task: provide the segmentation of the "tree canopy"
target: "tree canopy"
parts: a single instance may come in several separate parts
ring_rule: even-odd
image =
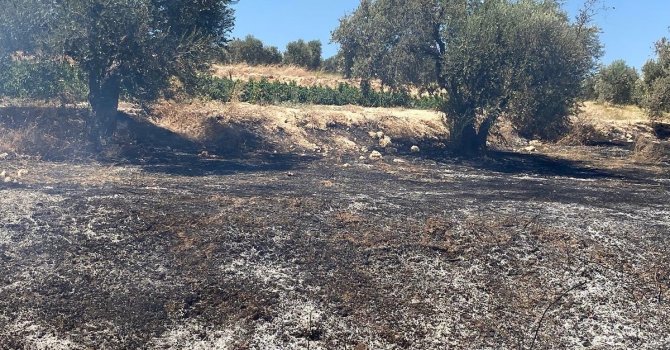
[[[290,65],[294,65],[308,68],[314,70],[320,68],[322,61],[322,43],[318,40],[314,40],[307,42],[301,39],[299,40],[288,43],[284,56],[284,63]]]
[[[210,58],[226,41],[233,24],[232,0],[68,0],[52,1],[28,0],[0,0],[3,11],[0,26],[0,45],[5,53],[19,51],[46,60],[70,60],[75,62],[88,76],[89,99],[93,112],[93,128],[107,135],[114,127],[114,120],[121,92],[134,99],[149,100],[157,98],[168,86],[172,77],[184,80],[192,79],[197,71],[206,68]]]
[[[434,86],[446,94],[443,110],[447,115],[454,148],[464,152],[476,152],[485,148],[488,133],[501,115],[506,115],[524,136],[552,137],[566,127],[569,112],[579,94],[583,79],[594,68],[596,59],[600,52],[597,29],[589,24],[593,7],[587,7],[575,21],[570,20],[558,0],[481,0],[364,0],[354,13],[342,19],[340,25],[333,33],[333,40],[341,45],[341,52],[344,57],[345,71],[359,77],[380,79],[385,85],[398,86],[409,84],[424,87]]]
[[[244,62],[251,65],[266,65],[279,64],[283,61],[283,56],[277,47],[264,45],[262,41],[250,35],[243,40],[239,40],[239,39],[231,41],[228,46],[228,61],[235,63]]]
[[[643,68],[643,77],[644,87],[647,96],[645,103],[649,110],[652,118],[656,118],[660,116],[665,112],[670,112],[670,40],[667,38],[663,38],[656,43],[656,59],[651,60],[646,63]]]
[[[622,60],[617,60],[602,68],[597,75],[595,85],[595,91],[600,100],[616,104],[629,104],[633,102],[635,95],[636,84],[639,78],[639,76],[635,68],[630,67]]]

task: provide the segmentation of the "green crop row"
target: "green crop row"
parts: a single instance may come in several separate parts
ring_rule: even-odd
[[[301,104],[330,105],[356,105],[368,107],[401,107],[423,109],[436,109],[442,100],[438,97],[426,96],[416,97],[405,91],[392,91],[382,92],[341,83],[337,88],[322,86],[301,86],[295,83],[272,82],[266,79],[245,81],[234,80],[212,77],[203,77],[199,82],[195,93],[203,97],[225,102],[235,100],[257,104],[275,104],[287,102]]]

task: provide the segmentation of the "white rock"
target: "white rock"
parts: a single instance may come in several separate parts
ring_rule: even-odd
[[[411,147],[411,152],[414,153],[418,153],[420,152],[420,148],[417,146],[415,145]]]
[[[0,155],[0,159],[5,159],[9,157],[9,154],[7,153],[1,153]]]
[[[377,133],[373,131],[369,131],[368,134],[371,138],[377,138]]]
[[[8,183],[12,182],[12,178],[10,177],[5,177],[4,179],[4,183]]]
[[[392,162],[401,164],[403,163],[406,163],[406,161],[402,159],[396,158],[392,160],[394,161]]]
[[[531,140],[529,143],[529,145],[537,147],[537,146],[541,146],[544,144],[539,140]]]
[[[0,172],[0,178],[2,178],[6,177],[7,173],[7,172],[3,170],[4,171]]]
[[[362,146],[360,150],[362,153],[366,153],[370,150],[365,146]]]
[[[384,148],[388,147],[392,145],[392,141],[390,137],[386,136],[385,136],[380,139],[379,144],[382,148]]]
[[[380,139],[382,139],[385,135],[383,131],[379,131],[376,133],[376,137]]]
[[[360,155],[359,160],[364,160],[367,158],[365,156],[361,156]]]
[[[372,151],[370,155],[369,154],[369,159],[374,160],[379,160],[383,159],[383,155],[380,152],[376,151]]]
[[[529,146],[522,149],[525,151],[528,152],[536,152],[536,147],[534,146]]]
[[[20,169],[17,173],[17,177],[20,178],[24,176],[28,173],[28,170],[24,169]]]

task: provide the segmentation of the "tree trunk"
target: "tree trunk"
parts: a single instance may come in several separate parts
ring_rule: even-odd
[[[464,116],[460,117],[460,124],[458,121],[450,126],[451,140],[451,145],[455,153],[468,156],[478,155],[487,151],[487,142],[488,136],[498,117],[499,113],[495,112],[487,115],[481,123],[477,127],[474,117],[468,117]]]
[[[452,130],[451,143],[451,147],[454,152],[460,155],[471,156],[480,154],[486,150],[486,137],[482,137],[476,129],[475,125],[471,122],[466,125],[462,126],[460,132]]]
[[[89,128],[90,138],[97,147],[104,146],[113,134],[116,128],[116,124],[120,93],[120,77],[114,74],[97,77],[93,74],[90,74],[89,81],[89,101],[92,111]]]

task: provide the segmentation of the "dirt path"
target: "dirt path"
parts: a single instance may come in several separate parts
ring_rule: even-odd
[[[619,348],[656,349],[670,347],[670,183],[665,175],[613,173],[537,156],[504,155],[476,163],[404,157],[404,163],[384,162],[373,163],[293,156],[259,155],[243,161],[202,159],[186,154],[168,155],[127,164],[78,164],[6,159],[0,165],[11,171],[28,169],[20,184],[0,184],[0,349],[119,349],[124,348],[175,349],[406,349],[487,348],[539,349],[558,348]]]

